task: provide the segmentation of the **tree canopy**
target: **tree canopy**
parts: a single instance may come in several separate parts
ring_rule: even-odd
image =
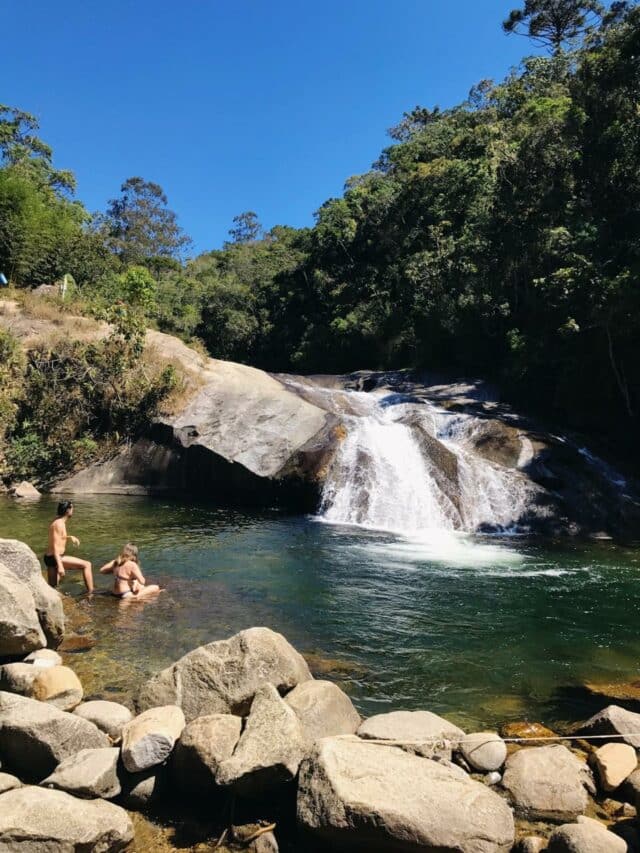
[[[597,0],[525,0],[523,7],[511,11],[508,17],[503,23],[503,29],[508,34],[523,34],[558,53],[566,42],[584,35],[597,23],[604,13],[604,6]]]

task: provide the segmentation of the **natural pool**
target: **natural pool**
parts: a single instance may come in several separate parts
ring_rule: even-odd
[[[224,637],[251,625],[265,625],[282,632],[301,651],[315,655],[315,664],[341,678],[363,715],[397,708],[424,708],[447,715],[468,727],[495,725],[511,719],[536,719],[548,723],[576,719],[606,702],[589,700],[581,686],[584,681],[616,681],[637,677],[640,648],[640,548],[566,541],[555,543],[500,537],[438,538],[423,542],[321,523],[311,518],[232,510],[162,499],[102,496],[78,499],[70,531],[81,538],[81,548],[71,550],[89,558],[96,567],[114,556],[120,545],[131,538],[140,546],[145,575],[166,585],[167,591],[149,602],[123,606],[107,594],[85,599],[80,581],[72,575],[62,589],[77,598],[84,631],[97,640],[91,650],[67,656],[91,694],[114,695],[132,690],[142,679],[199,644]],[[0,497],[0,536],[24,539],[41,556],[56,502],[46,497],[36,503],[19,503]],[[107,591],[109,579],[98,576],[97,584]]]

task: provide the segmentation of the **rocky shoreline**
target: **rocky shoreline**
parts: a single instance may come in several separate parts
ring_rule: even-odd
[[[140,686],[125,704],[85,697],[81,681],[55,650],[65,637],[61,597],[44,583],[37,558],[27,546],[14,540],[0,540],[0,851],[56,853],[153,849],[136,845],[134,826],[138,812],[169,816],[182,849],[194,820],[201,822],[192,850],[299,851],[458,851],[462,853],[598,853],[640,850],[636,813],[640,791],[640,714],[612,704],[562,738],[537,723],[510,723],[497,732],[468,732],[428,710],[387,712],[363,720],[347,695],[332,681],[314,679],[304,658],[281,635],[260,626],[194,649]]]

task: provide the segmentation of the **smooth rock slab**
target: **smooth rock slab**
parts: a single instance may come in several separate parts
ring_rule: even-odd
[[[640,731],[640,714],[629,711],[619,706],[610,705],[590,719],[578,729],[577,735],[622,735],[614,739],[615,742],[628,744],[636,749],[640,749],[640,735],[636,734]]]
[[[608,743],[594,751],[593,760],[600,785],[605,792],[611,792],[620,786],[637,768],[638,761],[635,749],[627,744],[621,743]]]
[[[564,825],[555,830],[549,839],[547,853],[627,853],[628,848],[626,842],[616,834],[609,832],[605,826],[597,821],[582,817],[577,823]]]
[[[480,783],[454,772],[440,763],[411,754],[399,749],[350,737],[337,737],[318,741],[309,757],[302,762],[298,782],[297,816],[299,825],[327,844],[329,849],[372,851],[379,853],[420,853],[447,851],[459,853],[507,853],[514,843],[514,822],[511,810],[501,797]]]
[[[93,853],[117,853],[124,850],[133,839],[133,827],[126,812],[116,805],[102,801],[81,801],[61,791],[29,786],[10,791],[0,796],[0,853]]]
[[[242,719],[234,715],[209,715],[198,718],[187,724],[176,744],[172,758],[172,773],[179,788],[198,794],[206,794],[212,792],[216,785],[216,775],[221,764],[232,756],[240,737],[242,726]]]
[[[231,786],[240,794],[250,796],[259,794],[270,788],[294,780],[306,750],[307,744],[299,721],[294,711],[286,703],[272,684],[266,684],[257,691],[251,707],[251,711],[233,756],[220,764],[216,777],[217,784],[224,786]]]
[[[114,742],[120,740],[123,727],[133,719],[131,711],[125,706],[119,703],[103,700],[91,700],[80,704],[74,710],[74,714],[91,722],[110,737]]]
[[[595,792],[592,774],[586,765],[565,747],[561,745],[525,748],[509,756],[503,778],[503,785],[517,811],[525,817],[534,820],[545,820],[558,822],[571,820],[584,813],[588,804],[588,791]]]
[[[0,691],[0,758],[5,769],[10,769],[22,779],[38,782],[50,774],[60,762],[83,749],[110,747],[109,739],[91,723],[39,701]]]
[[[0,667],[0,690],[11,692],[53,705],[61,710],[68,711],[73,710],[81,701],[83,694],[83,689],[81,683],[73,670],[65,666],[40,667],[30,663],[13,663]]]
[[[358,737],[368,739],[402,741],[402,749],[427,757],[437,756],[451,760],[452,750],[465,735],[463,730],[436,714],[426,711],[395,711],[374,716],[364,721],[357,730]]]
[[[46,646],[46,638],[41,628],[33,597],[29,588],[10,571],[4,564],[0,563],[0,657],[24,655],[32,651]]]
[[[140,711],[156,706],[175,704],[183,709],[187,722],[205,714],[230,713],[243,716],[248,713],[255,693],[265,683],[273,684],[282,694],[300,683],[312,679],[305,660],[282,635],[260,626],[240,632],[229,639],[208,644],[190,652],[170,667],[160,672],[142,687],[136,699],[136,707]]]
[[[361,718],[350,699],[340,687],[332,682],[321,680],[305,681],[286,694],[285,701],[294,711],[300,722],[305,736],[310,742],[324,737],[355,733],[361,723]]]
[[[43,780],[41,786],[61,790],[81,798],[93,798],[112,799],[120,793],[121,788],[117,773],[119,754],[119,749],[110,747],[99,749],[85,749],[61,762],[50,776]]]
[[[161,763],[167,759],[185,726],[185,719],[182,710],[174,705],[150,709],[126,724],[122,730],[122,760],[126,770],[132,773],[139,773]]]
[[[507,748],[505,743],[496,733],[488,732],[466,734],[460,745],[460,752],[471,767],[480,772],[487,773],[499,770],[507,759]]]

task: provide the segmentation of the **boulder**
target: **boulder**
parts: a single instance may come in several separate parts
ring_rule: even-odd
[[[517,812],[528,819],[560,822],[574,819],[585,812],[588,804],[588,792],[595,793],[592,775],[587,766],[562,744],[549,746],[525,748],[510,755],[506,762],[503,784]]]
[[[83,749],[110,747],[109,739],[91,723],[72,714],[61,711],[51,705],[10,693],[0,692],[0,758],[2,766],[15,772],[21,779],[38,782],[50,774],[60,762]]]
[[[117,853],[124,850],[133,839],[133,827],[127,814],[121,807],[100,800],[92,801],[81,801],[61,791],[29,786],[9,791],[0,797],[0,853],[14,853],[19,850],[25,853]]]
[[[7,773],[0,772],[0,795],[8,791],[22,786],[21,781],[17,777]]]
[[[83,688],[78,678],[72,670],[65,666],[40,667],[27,663],[13,663],[0,667],[0,690],[11,692],[53,705],[61,710],[69,711],[74,709],[81,701],[83,694]]]
[[[182,710],[174,705],[151,708],[125,725],[122,730],[122,758],[125,769],[131,773],[139,773],[165,761],[170,754],[185,725],[185,719]]]
[[[97,749],[84,749],[62,761],[50,775],[42,781],[41,786],[58,789],[78,797],[91,799],[95,798],[112,799],[120,793],[121,789],[117,771],[119,757],[119,749],[112,747]]]
[[[233,787],[235,791],[246,796],[252,796],[294,779],[306,749],[306,742],[301,725],[294,711],[280,696],[273,684],[265,684],[256,692],[248,719],[233,755],[220,764],[216,777],[219,785]]]
[[[46,645],[46,638],[41,628],[33,597],[29,588],[10,571],[4,564],[0,563],[0,658],[27,654]]]
[[[402,742],[398,744],[407,751],[428,757],[437,756],[451,760],[452,750],[465,735],[462,730],[442,717],[427,711],[395,711],[374,716],[364,721],[357,730],[358,736],[365,739],[388,740]]]
[[[79,704],[74,710],[74,714],[91,722],[104,732],[115,742],[120,740],[123,727],[133,719],[131,711],[125,706],[119,703],[103,700],[92,700]]]
[[[335,683],[321,680],[311,680],[299,685],[286,695],[285,701],[294,711],[299,720],[306,738],[311,742],[324,737],[344,734],[355,734],[362,720],[349,697]]]
[[[136,702],[137,710],[144,710],[158,705],[175,704],[182,708],[187,721],[214,713],[231,713],[243,716],[247,714],[256,691],[265,683],[271,683],[281,692],[285,693],[302,682],[312,679],[305,660],[287,641],[283,636],[267,628],[257,627],[245,630],[228,639],[211,643],[193,650],[170,667],[157,674],[140,690]]]
[[[537,836],[528,836],[520,839],[513,848],[513,853],[541,853],[547,849],[547,839]]]
[[[633,804],[640,803],[640,768],[635,770],[626,778],[621,787],[618,796],[627,802]]]
[[[555,737],[556,733],[539,723],[535,722],[522,721],[508,723],[501,727],[500,732],[501,736],[506,739],[511,739],[515,738],[529,740],[528,746],[542,746],[547,745],[549,739]]]
[[[503,799],[484,785],[441,764],[386,745],[371,743],[355,737],[343,736],[318,741],[300,767],[297,803],[297,818],[300,826],[317,836],[330,849],[375,851],[381,853],[448,851],[459,853],[507,853],[514,843],[514,823],[511,811]]]
[[[592,717],[576,731],[576,735],[622,735],[615,741],[626,743],[636,749],[640,748],[640,721],[640,714],[629,711],[617,705],[611,705]]]
[[[507,759],[507,750],[505,742],[495,733],[483,732],[464,735],[464,739],[460,744],[460,752],[471,767],[480,772],[487,773],[499,770]]]
[[[168,787],[167,772],[167,765],[157,765],[141,773],[131,774],[121,767],[119,777],[122,790],[119,801],[125,808],[136,811],[144,811],[155,804],[164,794]]]
[[[47,639],[47,645],[56,648],[63,639],[65,623],[61,596],[56,590],[50,587],[43,577],[39,560],[31,548],[21,541],[10,539],[0,539],[0,561],[15,575],[28,586],[33,596],[41,627]]]
[[[44,648],[35,651],[31,653],[22,662],[31,664],[35,667],[43,667],[43,668],[61,665],[63,664],[63,659],[54,649]]]
[[[216,775],[221,764],[232,756],[240,737],[242,726],[242,718],[228,714],[217,714],[200,717],[187,724],[176,744],[172,758],[172,772],[179,789],[197,794],[207,795],[216,787]]]
[[[8,494],[12,497],[20,499],[32,500],[41,498],[41,494],[33,484],[27,481],[21,481],[23,482],[13,484],[9,487]]]
[[[549,838],[547,849],[547,853],[627,853],[628,848],[626,842],[616,834],[609,832],[604,825],[595,820],[582,817],[577,823],[564,825],[555,830]]]
[[[606,792],[611,792],[620,786],[637,768],[637,756],[634,748],[624,743],[607,743],[593,752],[593,762],[601,788]]]

